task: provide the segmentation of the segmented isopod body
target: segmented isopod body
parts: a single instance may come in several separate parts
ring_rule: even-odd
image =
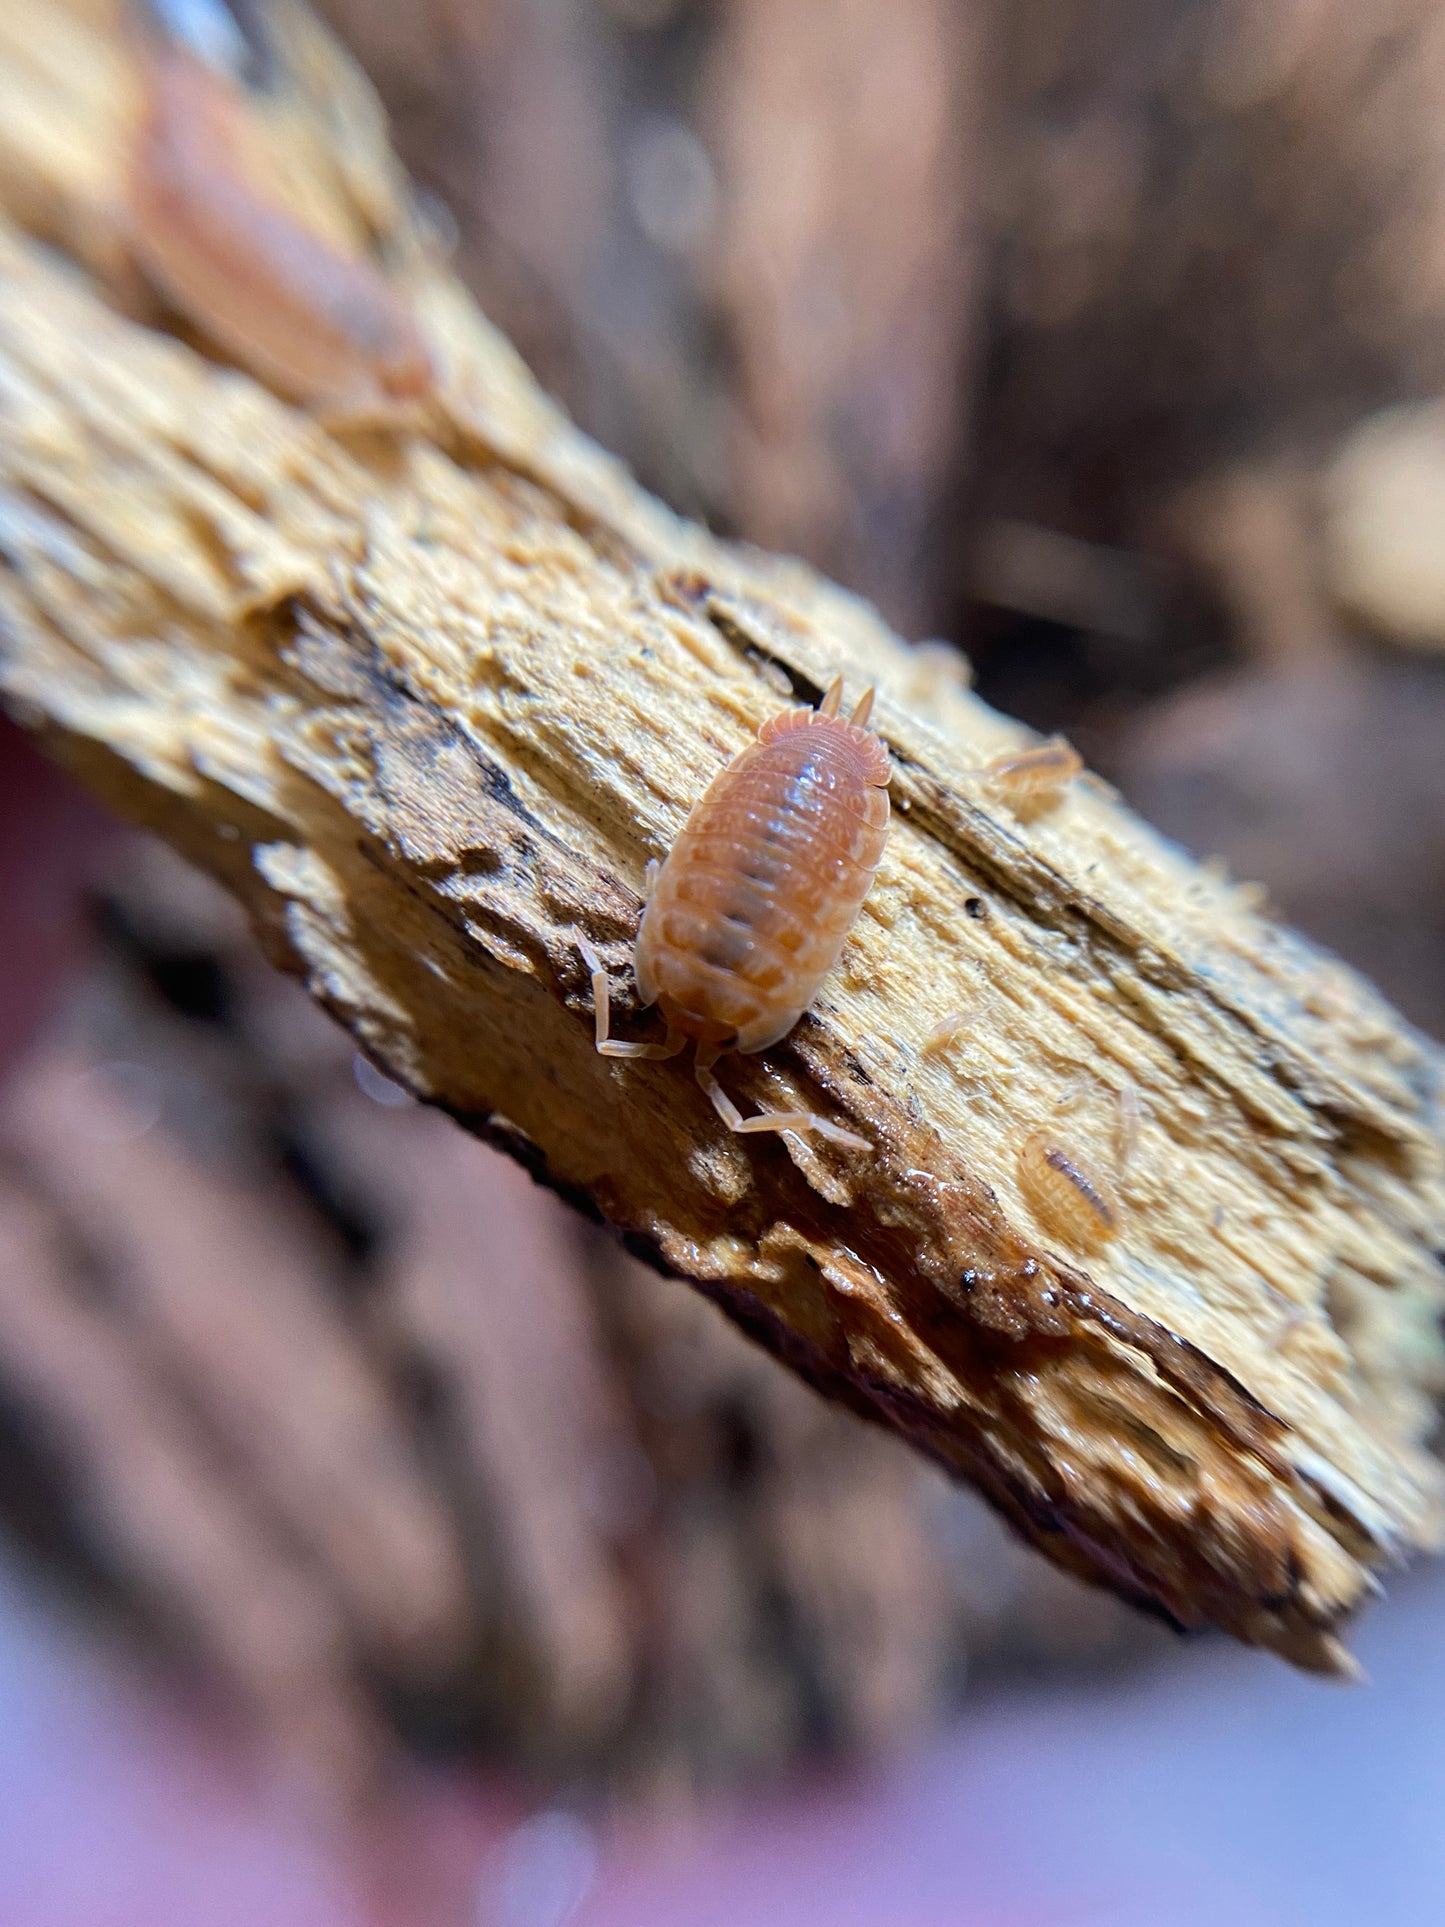
[[[1040,806],[1057,801],[1065,788],[1084,769],[1082,758],[1064,738],[1057,736],[1025,750],[1005,753],[991,760],[979,773],[987,785],[1012,803]]]
[[[885,746],[856,717],[847,722],[825,708],[786,711],[764,723],[757,740],[722,771],[697,803],[660,871],[643,917],[635,953],[635,974],[644,1002],[656,1002],[669,1027],[700,1042],[754,1053],[779,1040],[793,1027],[836,962],[880,863],[887,833],[889,760]]]
[[[634,973],[643,1003],[656,1003],[668,1026],[665,1043],[631,1042],[610,1037],[610,982],[600,956],[582,936],[577,940],[592,974],[598,1051],[619,1058],[667,1058],[696,1041],[696,1079],[730,1130],[811,1132],[865,1151],[868,1142],[812,1111],[766,1111],[745,1119],[711,1069],[722,1051],[757,1052],[780,1040],[793,1027],[836,962],[881,860],[887,832],[889,760],[884,744],[866,728],[873,692],[867,691],[847,722],[838,715],[843,681],[837,678],[816,710],[788,710],[764,723],[756,740],[720,773],[694,807],[666,860],[651,880],[634,954]]]
[[[408,306],[370,260],[343,252],[270,199],[246,175],[243,140],[246,108],[238,89],[205,63],[177,46],[161,46],[151,55],[145,117],[132,154],[128,185],[130,246],[139,267],[174,307],[229,355],[280,393],[306,403],[344,406],[416,398],[431,384],[431,361]]]
[[[1081,1251],[1093,1251],[1114,1238],[1119,1230],[1120,1208],[1107,1182],[1081,1156],[1042,1132],[1033,1132],[1024,1142],[1017,1157],[1020,1188],[1042,1223],[1056,1235]]]

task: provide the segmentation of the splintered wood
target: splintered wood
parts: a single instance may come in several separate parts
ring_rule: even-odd
[[[267,111],[286,177],[342,230],[378,235],[419,320],[438,380],[416,423],[333,433],[175,335],[177,317],[117,311],[124,233],[110,163],[138,114],[135,68],[100,5],[0,4],[0,103],[23,99],[27,138],[0,137],[0,408],[2,680],[12,707],[110,800],[156,828],[235,891],[272,950],[398,1080],[498,1143],[719,1304],[821,1389],[884,1422],[982,1490],[1056,1560],[1193,1626],[1213,1622],[1317,1670],[1348,1669],[1337,1629],[1386,1565],[1436,1537],[1440,1477],[1426,1449],[1440,1364],[1441,1058],[1354,975],[1255,914],[1249,896],[1165,844],[1087,778],[1027,803],[976,774],[1027,748],[1020,731],[917,663],[868,611],[795,566],[728,550],[650,501],[546,401],[416,232],[367,94],[304,15],[277,14],[294,84]],[[778,707],[778,681],[815,703],[834,674],[879,691],[873,724],[892,752],[894,826],[877,880],[833,976],[789,1038],[729,1072],[744,1108],[821,1112],[872,1147],[732,1137],[677,1063],[614,1063],[594,1052],[587,941],[617,984],[626,1036],[647,1034],[624,986],[649,861],[664,855],[704,784]],[[1034,1143],[1083,1176],[1071,1213],[1034,1180]]]

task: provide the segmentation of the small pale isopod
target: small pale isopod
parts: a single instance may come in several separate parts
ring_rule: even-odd
[[[947,1015],[932,1027],[920,1044],[920,1054],[925,1057],[942,1054],[974,1020],[976,1012],[956,1011]]]
[[[127,186],[130,248],[140,269],[166,300],[220,348],[279,392],[302,403],[348,408],[416,399],[431,385],[432,363],[408,305],[369,259],[346,253],[302,223],[259,188],[245,165],[245,100],[239,88],[192,53],[164,43],[149,56],[145,116],[132,152]]]
[[[993,1009],[997,999],[992,995],[987,995],[970,1007],[949,1012],[932,1027],[919,1045],[920,1056],[927,1057],[940,1054],[948,1049],[956,1039]]]
[[[1108,1184],[1083,1157],[1041,1131],[1028,1135],[1018,1153],[1018,1179],[1024,1195],[1042,1223],[1057,1236],[1081,1251],[1094,1251],[1118,1235],[1121,1210]]]
[[[592,973],[597,1050],[622,1058],[668,1058],[696,1042],[696,1079],[731,1131],[812,1131],[841,1144],[867,1149],[867,1142],[813,1112],[766,1112],[744,1119],[711,1068],[723,1051],[758,1052],[781,1040],[793,1027],[836,962],[881,860],[888,827],[889,758],[884,744],[866,727],[873,691],[865,692],[849,720],[840,718],[841,676],[831,686],[817,710],[785,710],[762,725],[757,740],[720,772],[693,809],[663,865],[652,878],[634,953],[634,971],[643,1004],[656,1003],[668,1027],[664,1043],[625,1043],[610,1037],[610,984],[600,959],[585,940],[578,943]]]
[[[1063,737],[1055,736],[1042,743],[1020,751],[1004,753],[983,766],[977,773],[988,788],[1001,796],[1010,806],[1021,805],[1030,810],[1041,810],[1057,803],[1066,787],[1083,771],[1083,759]]]

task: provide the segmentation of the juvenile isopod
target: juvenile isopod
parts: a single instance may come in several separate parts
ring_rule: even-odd
[[[1066,788],[1083,770],[1083,761],[1078,752],[1061,736],[1055,736],[1042,743],[1020,751],[1004,753],[990,760],[977,773],[986,786],[1012,806],[1021,805],[1032,812],[1050,807],[1058,802]]]
[[[1114,1238],[1119,1230],[1120,1208],[1108,1184],[1083,1157],[1040,1130],[1027,1136],[1018,1153],[1018,1178],[1023,1193],[1044,1226],[1080,1251],[1093,1251]]]
[[[148,57],[145,115],[131,155],[127,182],[128,244],[137,265],[165,299],[220,348],[278,392],[308,405],[362,408],[417,398],[431,385],[432,363],[409,307],[370,260],[343,252],[281,207],[251,177],[245,162],[246,107],[240,89],[198,57],[175,45],[161,44]]]
[[[926,1035],[919,1046],[920,1055],[927,1057],[944,1052],[973,1021],[976,1013],[959,1010],[951,1012],[935,1024]]]
[[[696,1042],[696,1080],[728,1127],[736,1132],[809,1131],[863,1150],[867,1142],[814,1112],[766,1112],[745,1119],[719,1083],[712,1067],[725,1050],[756,1053],[781,1040],[793,1027],[838,959],[882,857],[889,822],[887,747],[866,727],[874,692],[867,690],[847,722],[839,716],[843,678],[834,681],[818,708],[787,710],[764,722],[757,739],[718,774],[692,810],[664,863],[649,878],[649,893],[634,951],[634,971],[643,1005],[656,1004],[668,1028],[664,1043],[625,1043],[610,1037],[610,984],[601,960],[583,939],[578,943],[592,973],[597,1051],[622,1058],[668,1058]]]
[[[969,1007],[951,1010],[930,1029],[919,1045],[919,1054],[925,1058],[943,1053],[964,1033],[994,1008],[997,1000],[991,993]]]

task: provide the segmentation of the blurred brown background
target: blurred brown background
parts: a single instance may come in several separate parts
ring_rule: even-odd
[[[943,676],[966,649],[983,695],[1045,729],[1061,728],[1157,822],[1263,884],[1279,911],[1363,965],[1422,1024],[1444,1029],[1445,430],[1432,405],[1445,377],[1445,10],[1412,0],[424,0],[327,0],[326,12],[375,77],[408,160],[482,302],[581,421],[675,505],[745,539],[797,551],[879,604]],[[1024,1555],[972,1499],[796,1385],[682,1287],[657,1279],[502,1161],[407,1101],[256,956],[230,907],[153,844],[103,841],[88,820],[38,864],[33,827],[65,816],[7,743],[28,826],[13,855],[12,922],[43,871],[50,893],[23,955],[32,987],[54,951],[63,883],[84,876],[85,956],[0,1101],[0,1505],[45,1568],[124,1623],[150,1655],[215,1688],[262,1742],[341,1802],[376,1791],[401,1756],[488,1758],[625,1808],[669,1813],[812,1759],[866,1756],[936,1723],[970,1680],[1133,1666],[1171,1651],[1166,1635]],[[16,968],[11,1029],[18,1041],[34,1011]]]

